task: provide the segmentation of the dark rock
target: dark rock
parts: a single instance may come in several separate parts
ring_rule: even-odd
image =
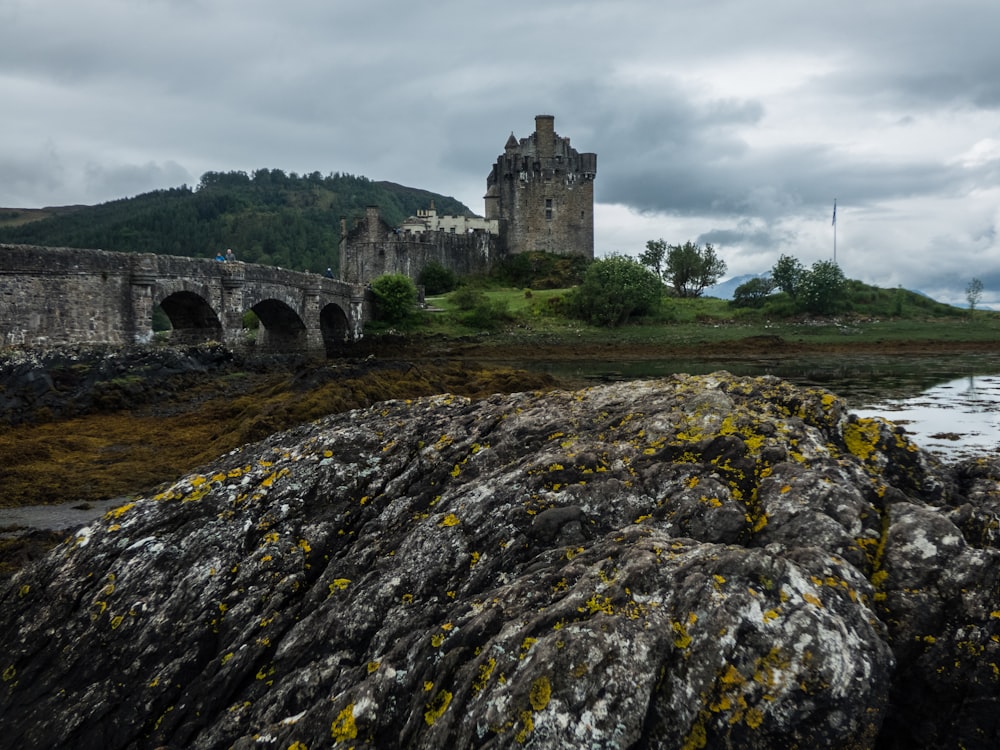
[[[196,376],[228,367],[237,359],[235,354],[216,344],[183,348],[159,348],[139,347],[124,349],[83,346],[56,348],[50,351],[10,350],[0,355],[0,424],[16,425],[78,416],[98,411],[125,409],[161,400],[168,394],[193,382]]]
[[[124,505],[15,576],[0,597],[0,734],[11,746],[76,748],[443,747],[825,748],[994,747],[1000,739],[1000,554],[988,520],[996,502],[1000,463],[944,468],[883,421],[855,419],[831,394],[770,379],[718,375],[600,386],[579,392],[496,396],[476,402],[453,396],[389,402],[303,426],[231,453],[153,497]]]

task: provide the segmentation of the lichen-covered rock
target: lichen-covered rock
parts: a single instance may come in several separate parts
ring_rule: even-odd
[[[124,505],[15,577],[0,599],[0,733],[12,746],[85,748],[309,748],[332,747],[737,748],[994,747],[1000,738],[1000,564],[994,520],[1000,462],[943,468],[888,423],[855,418],[834,395],[768,378],[738,378],[721,373],[563,392],[498,396],[475,402],[452,396],[392,402],[322,420],[239,450],[157,495]]]

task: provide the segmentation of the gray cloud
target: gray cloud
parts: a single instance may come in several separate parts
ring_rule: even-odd
[[[1000,217],[1000,44],[1000,4],[970,0],[959,5],[905,2],[813,4],[784,0],[661,3],[654,0],[510,2],[501,7],[478,0],[446,0],[430,5],[387,0],[340,4],[314,0],[138,0],[132,3],[11,0],[0,5],[0,95],[6,110],[0,125],[0,205],[26,207],[102,201],[183,183],[194,184],[204,171],[267,167],[299,172],[350,172],[452,194],[480,212],[486,175],[509,134],[530,135],[536,113],[555,114],[557,130],[581,150],[598,152],[597,201],[629,207],[632,220],[596,229],[606,248],[642,248],[646,239],[712,241],[726,256],[731,269],[765,270],[781,252],[800,253],[807,263],[830,254],[832,199],[843,207],[839,238],[846,271],[890,284],[942,285],[960,296],[971,267],[1000,287],[996,224]]]

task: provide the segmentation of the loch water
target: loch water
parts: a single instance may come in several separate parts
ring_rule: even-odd
[[[921,356],[855,354],[800,357],[761,356],[750,358],[680,358],[554,362],[516,362],[514,366],[545,371],[570,383],[591,383],[657,377],[678,373],[703,374],[724,370],[736,375],[773,375],[802,386],[825,388],[844,399],[851,411],[862,417],[882,417],[902,426],[918,445],[948,462],[971,456],[1000,454],[1000,353]]]

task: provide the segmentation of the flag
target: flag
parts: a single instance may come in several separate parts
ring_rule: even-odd
[[[834,202],[832,220],[832,225],[836,226],[836,199]]]

